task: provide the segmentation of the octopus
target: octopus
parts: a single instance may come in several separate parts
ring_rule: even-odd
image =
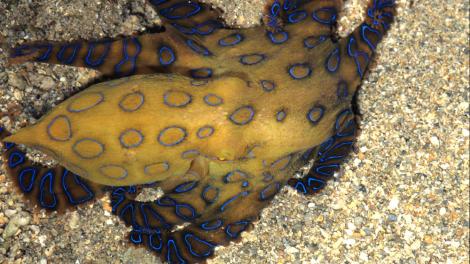
[[[252,228],[262,211],[285,184],[308,196],[321,190],[353,148],[359,125],[353,106],[355,95],[369,67],[377,46],[389,29],[396,12],[395,0],[370,0],[364,20],[348,37],[338,37],[336,26],[343,0],[267,0],[261,26],[244,29],[229,28],[220,18],[222,11],[199,1],[165,0],[150,0],[164,23],[156,32],[123,38],[84,41],[80,40],[67,43],[46,42],[28,43],[11,49],[9,63],[16,64],[30,61],[93,68],[112,80],[93,85],[62,102],[33,125],[22,129],[13,135],[1,127],[0,132],[6,171],[29,200],[37,206],[52,211],[61,211],[92,201],[110,192],[113,213],[133,229],[128,236],[131,243],[145,247],[169,263],[201,263],[214,256],[214,248],[240,240],[240,234]],[[20,145],[32,147],[56,159],[60,165],[51,168],[30,161]],[[165,193],[153,201],[141,201],[135,197],[145,188],[159,188]],[[312,159],[313,165],[301,179],[292,175]]]

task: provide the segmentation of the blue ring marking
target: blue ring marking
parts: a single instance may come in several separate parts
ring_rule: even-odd
[[[206,47],[198,43],[191,39],[187,39],[185,43],[190,49],[199,54],[205,56],[211,56],[212,54]]]
[[[133,194],[137,193],[137,187],[135,186],[128,186],[127,191],[128,193]]]
[[[242,188],[245,188],[249,186],[249,182],[247,181],[243,181],[242,186]]]
[[[134,203],[130,202],[125,206],[125,207],[121,209],[119,213],[119,217],[127,224],[134,226],[132,227],[136,226],[135,215],[135,210]],[[131,211],[130,220],[131,218],[131,223],[129,223],[125,217],[125,215],[128,211],[129,210]]]
[[[327,165],[324,165],[316,166],[314,169],[317,174],[327,177],[332,177],[335,171],[340,168],[339,164],[331,164]]]
[[[200,155],[201,154],[198,150],[194,149],[186,151],[181,154],[181,158],[186,159],[194,159],[195,157]]]
[[[161,252],[161,251],[163,247],[163,242],[161,236],[162,235],[158,233],[154,233],[150,235],[149,234],[148,240],[148,244],[149,248],[157,252]],[[155,245],[154,241],[158,240],[158,245]]]
[[[239,60],[241,64],[246,65],[255,65],[265,60],[266,58],[267,57],[263,54],[252,53],[254,54],[241,55]],[[252,57],[256,59],[256,60],[252,62],[246,61],[251,58],[252,58]]]
[[[223,221],[219,219],[216,220],[203,222],[200,226],[203,230],[207,231],[211,231],[215,230],[219,228],[223,225]]]
[[[122,147],[129,149],[130,148],[134,148],[140,146],[144,140],[144,136],[143,135],[139,130],[134,129],[130,128],[132,129],[127,129],[126,131],[122,132],[119,138],[120,144],[121,142]],[[135,132],[139,137],[139,141],[136,143],[132,144],[128,144],[124,142],[123,137],[127,135],[130,132]]]
[[[45,61],[49,59],[52,51],[53,49],[53,45],[49,43],[47,44],[41,44],[33,46],[26,45],[22,45],[18,47],[13,49],[13,54],[11,54],[11,58],[28,55],[31,54],[40,49],[46,49],[41,56],[37,57],[36,60],[40,62]]]
[[[154,5],[159,5],[167,2],[170,0],[150,0],[150,3]]]
[[[39,49],[48,48],[41,57],[37,58],[36,60],[39,61],[39,58],[43,58],[42,59],[41,61],[46,60],[48,59],[51,53],[53,47],[52,44],[44,44],[42,45],[31,46],[27,45],[22,45],[13,49],[10,57],[13,58],[28,55],[33,53],[37,50]]]
[[[12,169],[24,163],[25,161],[25,155],[23,152],[17,151],[16,150],[12,152],[11,153],[8,158],[8,165],[10,169]]]
[[[142,47],[140,43],[136,37],[129,39],[123,39],[123,57],[124,57],[119,63],[115,65],[114,70],[116,74],[122,74],[122,73],[121,69],[124,64],[129,61],[131,64],[131,69],[128,73],[124,73],[124,75],[130,75],[134,73],[136,69],[136,64],[137,58],[139,55],[142,49]],[[136,50],[136,54],[132,56],[129,56],[127,49],[128,45],[128,40],[131,40],[135,46]]]
[[[289,75],[295,80],[301,80],[310,77],[312,73],[312,70],[310,66],[306,63],[299,63],[292,65],[289,69]],[[306,74],[300,76],[296,76],[294,73],[295,69],[296,68],[299,67],[306,68],[307,70]]]
[[[32,46],[24,44],[25,45],[21,45],[12,49],[12,51],[10,55],[11,58],[28,55],[34,53],[37,49],[38,46]]]
[[[90,138],[83,138],[79,140],[78,140],[72,145],[72,149],[73,153],[82,159],[94,159],[102,155],[105,151],[105,145],[98,141],[94,139]],[[95,143],[100,146],[101,151],[93,156],[84,156],[77,150],[77,146],[84,142],[91,142]]]
[[[82,95],[79,95],[79,97],[74,99],[73,100],[70,104],[67,105],[67,111],[74,113],[76,113],[83,112],[92,108],[98,105],[104,101],[104,96],[102,92],[91,92],[87,94],[91,94],[98,95],[100,99],[93,104],[89,106],[83,107],[78,109],[74,109],[72,108],[72,104],[74,103],[82,97]],[[65,117],[64,115],[59,115],[58,117],[60,116]],[[70,120],[67,120],[69,124],[70,124]]]
[[[198,185],[198,181],[189,181],[191,182],[186,182],[179,185],[173,189],[173,192],[176,193],[183,193],[188,192],[192,190]]]
[[[265,80],[261,80],[260,82],[262,87],[264,91],[269,92],[273,91],[274,89],[275,91],[276,85],[274,82],[275,81]]]
[[[318,36],[310,36],[305,38],[303,42],[305,47],[308,49],[312,49],[318,46],[322,43],[326,41],[328,37],[325,35],[322,35]],[[313,40],[315,40],[315,42],[313,43],[310,42]]]
[[[198,138],[202,139],[212,136],[215,130],[213,127],[207,125],[202,127],[197,131],[197,134]],[[209,134],[205,135],[202,133],[206,130],[209,130]]]
[[[142,243],[143,239],[142,238],[142,234],[139,232],[137,232],[133,230],[130,232],[129,239],[132,243],[137,245]]]
[[[166,261],[169,263],[173,263],[184,264],[188,263],[186,261],[180,254],[178,247],[173,238],[169,238],[167,242],[167,252]],[[172,258],[172,251],[174,251],[174,255],[177,259],[178,262],[174,262]]]
[[[260,199],[261,201],[265,201],[272,198],[279,192],[280,188],[280,183],[278,182],[274,182],[265,187],[260,193]],[[268,192],[272,191],[272,188],[275,187],[275,189],[274,193],[268,196],[266,196],[266,192]]]
[[[182,203],[183,204],[176,203],[175,208],[175,212],[177,216],[185,221],[189,221],[193,220],[199,216],[195,208],[188,204]],[[192,215],[188,216],[182,213],[181,209],[185,208],[189,210],[191,214]]]
[[[54,47],[53,48],[52,44],[47,44],[43,45],[40,46],[44,46],[41,48],[47,48],[47,49],[41,56],[36,59],[36,61],[45,61],[49,60],[50,56],[51,56],[52,50]]]
[[[345,127],[345,131],[349,128],[352,127],[352,131],[349,132],[344,132],[338,131],[335,136],[338,137],[342,137],[353,136],[356,130],[355,123],[355,121],[353,120],[349,120]]]
[[[222,38],[218,41],[218,44],[223,47],[235,46],[236,45],[240,43],[244,40],[244,36],[238,33],[234,33]],[[231,38],[236,38],[232,41],[230,41]]]
[[[41,62],[49,60],[51,54],[53,49],[53,45],[51,44],[46,44],[44,45],[40,45],[44,47],[42,48],[47,48],[47,49],[41,56],[36,59],[36,61]]]
[[[163,129],[159,134],[157,138],[157,140],[161,145],[169,147],[177,145],[181,143],[185,140],[188,135],[186,130],[183,128],[176,126],[171,126]],[[161,138],[163,134],[163,133],[172,128],[176,128],[177,129],[183,133],[183,135],[180,139],[176,141],[171,144],[167,144],[162,141]]]
[[[368,65],[369,61],[369,56],[366,52],[358,50],[358,46],[356,40],[354,36],[350,36],[347,47],[348,55],[353,58],[354,58],[358,74],[362,79],[364,72]],[[362,68],[361,64],[359,60],[359,56],[363,57],[365,60],[366,65],[364,67],[364,71]],[[352,44],[356,45],[356,50],[354,53],[352,50]]]
[[[192,95],[188,93],[183,91],[173,90],[169,90],[165,92],[163,96],[164,102],[164,104],[170,107],[182,108],[186,106],[192,102]],[[184,94],[186,97],[186,101],[183,102],[179,104],[174,104],[170,102],[168,97],[173,93],[180,94]]]
[[[243,106],[237,109],[231,114],[229,118],[234,124],[239,125],[245,125],[249,123],[253,120],[255,113],[254,109],[250,106]],[[248,119],[242,122],[239,122],[234,119],[234,115],[235,115],[240,111],[243,109],[247,109],[250,111],[250,115]]]
[[[243,220],[241,221],[240,221],[227,225],[226,229],[225,227],[225,232],[229,237],[233,239],[237,238],[240,234],[242,232],[246,230],[250,222]],[[242,227],[241,229],[236,232],[234,232],[231,230],[234,225],[241,225]]]
[[[324,107],[320,106],[313,106],[315,107],[311,108],[307,114],[307,119],[314,125],[318,124],[318,123],[322,118],[324,114]],[[315,118],[314,114],[315,114],[317,113],[319,114],[317,118]]]
[[[196,30],[195,28],[189,27],[189,28],[176,23],[171,23],[172,26],[176,28],[176,29],[182,33],[187,35],[191,35],[195,34]]]
[[[222,212],[224,212],[227,206],[238,198],[241,197],[246,197],[249,193],[248,191],[244,191],[244,192],[239,193],[236,195],[230,198],[222,204],[222,205],[219,210]]]
[[[375,8],[368,8],[367,10],[367,14],[373,21],[373,25],[377,26],[378,24],[378,23],[375,19],[374,12],[377,11]]]
[[[289,36],[288,32],[284,31],[280,31],[275,33],[269,31],[267,34],[270,39],[270,41],[274,44],[282,44],[286,42],[289,38]],[[275,38],[280,35],[282,38],[280,39]]]
[[[176,58],[174,51],[168,46],[164,45],[160,47],[158,51],[159,61],[162,66],[166,66],[170,65],[175,62]],[[164,52],[166,52],[170,53],[170,59],[165,61],[163,57]]]
[[[65,169],[63,173],[61,178],[61,182],[62,188],[67,197],[69,202],[73,205],[77,205],[88,201],[94,198],[94,195],[90,188],[83,181],[82,182],[78,176]],[[73,196],[66,181],[66,178],[70,175],[72,175],[74,182],[79,186],[88,194],[80,198],[75,199]]]
[[[337,47],[329,54],[325,62],[325,66],[327,70],[331,73],[332,73],[336,72],[339,68],[341,61],[340,51],[338,47]]]
[[[354,135],[356,128],[354,119],[350,119],[344,126],[343,130],[344,132],[341,131],[342,128],[340,123],[343,118],[344,115],[352,115],[352,111],[348,108],[342,111],[342,112],[338,114],[336,119],[334,128],[336,133],[335,137],[343,137],[350,136]],[[352,131],[346,132],[348,128],[352,128]]]
[[[198,69],[194,69],[190,70],[190,74],[192,78],[197,79],[204,79],[211,78],[213,73],[213,70],[210,68],[196,68]],[[203,74],[205,75],[202,75]]]
[[[48,209],[52,209],[56,208],[57,204],[57,198],[55,194],[53,189],[55,176],[52,170],[50,170],[41,178],[39,186],[39,202],[42,207]],[[51,204],[47,204],[44,199],[46,194],[45,193],[47,190],[44,189],[46,182],[47,179],[49,183],[48,186],[48,190],[49,194],[53,197]]]
[[[285,11],[287,11],[297,9],[297,4],[298,0],[285,0],[284,3],[283,7]]]
[[[4,147],[5,145],[6,150],[10,150],[12,148],[16,146],[16,144],[11,142],[4,142]]]
[[[333,25],[336,21],[337,16],[337,12],[335,8],[331,7],[322,7],[324,8],[320,8],[312,12],[312,18],[316,21],[322,24],[329,25]],[[318,14],[319,12],[323,12],[328,14],[329,15],[329,19],[321,19]]]
[[[141,203],[140,206],[140,210],[141,214],[143,217],[145,226],[148,228],[155,229],[159,228],[151,226],[149,221],[146,209],[150,212],[152,218],[156,218],[158,221],[163,227],[163,228],[167,229],[171,228],[171,225],[167,223],[167,221],[156,211],[148,204],[144,203]]]
[[[72,137],[72,128],[71,123],[69,117],[66,116],[61,114],[54,117],[47,126],[46,131],[47,134],[51,140],[64,142],[70,140]],[[67,124],[67,129],[63,129],[65,130],[69,133],[66,134],[68,134],[65,139],[55,137],[51,132],[51,128],[55,123],[58,119],[65,119],[65,120]]]
[[[226,174],[223,179],[224,183],[231,183],[238,182],[242,181],[242,179],[236,180],[232,180],[232,176],[236,173],[240,174],[242,178],[248,178],[248,174],[240,170],[235,170]]]
[[[274,178],[274,176],[269,172],[264,172],[262,173],[263,177],[263,182],[269,182],[273,180]]]
[[[20,189],[25,193],[28,193],[32,191],[34,186],[35,181],[38,171],[39,170],[35,167],[28,167],[21,170],[18,176],[18,181]],[[25,185],[25,177],[28,176],[29,176],[29,184],[27,185]]]
[[[343,155],[334,155],[328,154],[344,146],[351,147],[352,147],[353,143],[352,141],[346,141],[335,145],[335,146],[327,150],[323,153],[322,152],[322,157],[319,159],[317,160],[321,163],[328,162],[326,161],[337,159],[342,159],[346,157]]]
[[[340,159],[344,158],[344,155],[333,155],[328,153],[335,151],[337,149],[347,145],[352,146],[353,142],[351,141],[346,141],[344,142],[340,142],[340,143],[333,146],[331,145],[324,149],[322,147],[318,152],[318,158],[319,156],[318,162],[323,163],[329,160],[336,159]],[[334,138],[334,135],[333,137],[330,138]]]
[[[282,122],[286,117],[287,115],[285,110],[280,110],[280,111],[276,113],[276,119],[278,122]]]
[[[134,112],[141,108],[142,106],[145,102],[145,98],[144,94],[139,91],[135,92],[128,93],[122,97],[119,103],[119,108],[125,112]],[[135,96],[139,97],[140,101],[140,102],[138,105],[131,108],[122,104],[131,96]],[[99,103],[85,109],[86,110],[97,105],[102,102],[103,102],[104,98],[104,94],[103,96],[101,92],[97,93],[101,96]]]
[[[194,2],[181,2],[173,5],[167,8],[163,9],[161,9],[159,13],[163,16],[168,19],[173,20],[185,19],[195,15],[200,12],[202,8],[198,3]],[[176,10],[180,8],[186,8],[184,7],[189,7],[193,8],[191,11],[185,14],[181,15],[172,15],[172,13]]]
[[[81,45],[80,43],[76,43],[74,44],[62,45],[59,51],[56,56],[58,60],[62,63],[67,64],[72,64],[74,61],[77,55],[77,53],[81,47]],[[72,54],[70,54],[68,58],[64,58],[64,54],[69,48],[73,48]]]
[[[270,10],[272,16],[277,17],[279,15],[281,8],[281,7],[280,3],[276,0],[277,1],[273,3]]]
[[[307,194],[308,193],[307,189],[305,185],[302,181],[297,181],[297,182],[294,187],[296,190],[304,194]]]
[[[341,128],[341,126],[340,122],[344,115],[351,115],[352,113],[352,111],[348,108],[339,113],[336,119],[335,124],[335,129],[336,133],[337,131],[338,133]]]
[[[208,84],[208,80],[202,80],[199,78],[200,79],[192,80],[191,79],[190,83],[192,86],[199,87],[204,86]]]
[[[180,24],[176,23],[171,23],[172,26],[182,33],[188,35],[192,35],[196,34],[202,36],[206,36],[211,34],[217,30],[223,27],[223,25],[219,22],[215,20],[209,20],[202,23],[198,24],[194,27],[186,27]],[[207,26],[209,26],[209,28],[205,30],[203,28]]]
[[[369,39],[366,34],[366,30],[367,31],[371,32],[377,36],[377,43],[381,41],[382,36],[381,32],[375,29],[364,23],[360,26],[361,37],[364,42],[366,42],[366,43],[372,51],[375,51],[376,47],[376,44],[372,43]]]
[[[308,15],[306,11],[302,10],[298,10],[288,15],[288,22],[294,24],[303,21]]]
[[[177,204],[175,200],[167,196],[164,196],[156,200],[156,204],[163,207],[173,207]]]
[[[321,144],[318,152],[317,155],[318,156],[320,157],[324,155],[324,153],[330,149],[332,147],[336,140],[334,136],[332,136]]]
[[[220,192],[219,188],[215,187],[212,187],[211,185],[207,185],[209,186],[206,186],[201,194],[201,195],[203,199],[206,203],[211,204],[215,202],[218,198]],[[216,191],[216,194],[214,198],[212,199],[207,198],[207,195],[206,195],[208,191],[212,190],[212,189]]]
[[[88,46],[88,49],[87,54],[84,60],[86,65],[91,68],[95,68],[103,64],[105,59],[109,53],[111,44],[112,44],[110,40],[106,40],[104,41],[90,42]],[[92,58],[95,47],[100,44],[101,44],[105,45],[105,49],[99,58],[94,61],[93,60]]]
[[[347,98],[349,94],[348,88],[348,86],[347,82],[346,82],[342,80],[342,81],[339,82],[337,86],[337,90],[336,92],[338,99]]]
[[[206,36],[211,34],[217,30],[218,29],[222,28],[222,24],[218,21],[214,20],[209,20],[195,26],[195,32],[200,35],[202,36]],[[200,29],[206,27],[204,26],[209,26],[209,29],[205,31]]]
[[[184,241],[188,250],[189,250],[190,254],[196,257],[201,258],[206,258],[214,254],[214,249],[216,245],[202,239],[190,233],[186,233],[184,236]],[[206,251],[199,253],[195,251],[194,250],[189,240],[191,238],[195,239],[198,242],[208,247],[207,251]]]
[[[223,98],[215,94],[211,93],[210,93],[205,96],[204,97],[203,99],[206,104],[210,106],[218,106],[222,104],[223,104]],[[210,102],[210,99],[211,97],[218,101],[215,103]]]
[[[316,191],[322,189],[326,186],[326,182],[324,180],[314,177],[309,177],[308,180],[307,184],[312,190]],[[318,184],[319,185],[318,187],[314,186],[314,184]]]
[[[112,213],[116,214],[117,212],[117,208],[125,199],[124,193],[119,193],[122,191],[126,192],[125,191],[125,189],[121,187],[117,188],[115,188],[112,193],[112,198],[111,202],[112,208]]]

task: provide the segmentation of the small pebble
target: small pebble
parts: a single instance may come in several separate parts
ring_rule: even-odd
[[[75,211],[76,212],[72,212],[69,219],[69,227],[72,229],[74,229],[78,228],[80,219],[79,214]]]
[[[10,209],[6,209],[4,213],[6,217],[7,216],[9,218],[10,218],[18,212],[15,210]]]
[[[393,210],[397,208],[399,204],[399,202],[400,202],[398,197],[393,197],[390,201],[388,207],[389,210]]]
[[[31,217],[27,214],[23,213],[25,214],[18,214],[13,216],[10,220],[6,226],[4,231],[2,235],[3,238],[6,239],[12,236],[17,233],[21,226],[24,226],[30,223]]]
[[[39,86],[42,90],[49,90],[56,86],[55,80],[50,77],[46,76],[40,81]]]

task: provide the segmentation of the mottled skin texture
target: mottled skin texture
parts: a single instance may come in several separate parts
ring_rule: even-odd
[[[103,191],[103,185],[112,186],[113,211],[133,227],[130,238],[133,243],[145,245],[171,263],[203,261],[213,255],[214,245],[223,245],[236,238],[256,220],[260,211],[286,182],[304,194],[310,194],[320,190],[351,149],[356,132],[356,124],[351,108],[351,101],[365,73],[376,46],[393,20],[394,1],[371,1],[365,22],[347,38],[337,39],[334,28],[342,4],[340,0],[296,1],[268,1],[264,18],[265,26],[241,30],[221,28],[218,11],[196,2],[174,1],[152,1],[165,21],[163,32],[117,40],[49,44],[43,43],[22,46],[13,50],[11,63],[32,60],[95,68],[109,76],[136,75],[94,85],[63,102],[34,125],[21,130],[3,141],[35,147],[57,159],[62,166],[51,169],[32,164],[14,144],[7,144],[5,153],[9,173],[16,178],[20,189],[41,206],[53,210],[61,210],[68,204],[75,205],[88,201]],[[138,202],[133,200],[139,186],[155,183],[165,191],[165,196],[153,202]],[[312,170],[302,179],[289,179],[297,169],[305,163],[306,158],[316,158]],[[180,224],[187,224],[183,229],[174,229]],[[0,130],[2,139],[8,135]]]

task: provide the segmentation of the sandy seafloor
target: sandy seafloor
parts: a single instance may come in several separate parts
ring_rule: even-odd
[[[319,195],[306,198],[285,187],[262,215],[254,230],[244,234],[241,243],[218,249],[213,263],[469,263],[469,80],[469,3],[465,0],[403,0],[395,25],[378,49],[372,72],[367,77],[360,91],[359,103],[362,114],[362,132],[358,141],[359,152],[350,158],[337,178]],[[106,201],[99,201],[62,216],[33,211],[14,190],[12,181],[0,170],[0,263],[161,263],[154,255],[145,250],[132,247],[125,238],[127,230],[115,216],[110,215]],[[77,0],[0,0],[0,33],[10,46],[29,40],[71,40],[75,38],[89,39],[109,36],[128,35],[159,23],[156,14],[144,0],[105,0],[99,1]],[[98,77],[97,73],[89,70],[29,63],[13,67],[5,67],[5,55],[3,51],[0,56],[0,112],[11,114],[14,118],[1,118],[2,125],[14,130],[33,122],[57,104]],[[231,25],[249,26],[258,23],[264,0],[206,0],[228,11],[225,18]],[[356,0],[349,4],[341,21],[343,31],[350,31],[362,16],[363,0]],[[50,162],[49,158],[41,156],[40,160]]]

